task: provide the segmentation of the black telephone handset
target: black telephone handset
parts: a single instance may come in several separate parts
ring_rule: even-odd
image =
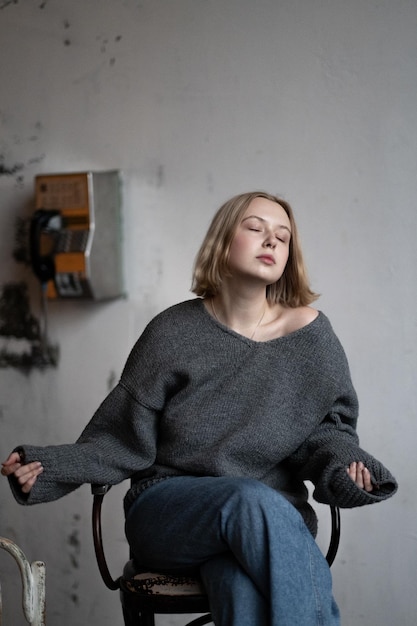
[[[55,277],[55,265],[53,253],[47,254],[41,254],[41,233],[57,231],[61,228],[62,220],[59,210],[52,210],[38,209],[33,215],[31,219],[30,230],[30,246],[31,262],[33,271],[43,286]]]

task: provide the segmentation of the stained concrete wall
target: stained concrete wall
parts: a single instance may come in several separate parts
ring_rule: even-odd
[[[16,219],[33,211],[33,178],[40,173],[120,169],[123,175],[124,253],[128,298],[110,303],[50,303],[49,336],[60,348],[59,366],[25,373],[11,366],[0,369],[0,452],[3,459],[17,443],[52,444],[73,441],[119,375],[131,346],[147,321],[165,307],[188,296],[192,262],[210,218],[220,203],[237,192],[259,188],[279,193],[292,202],[297,216],[314,289],[323,294],[317,305],[329,315],[345,347],[361,403],[359,431],[363,445],[390,466],[400,482],[399,494],[386,504],[343,512],[343,534],[339,557],[333,569],[336,594],[346,626],[412,626],[417,612],[415,503],[416,265],[417,5],[414,0],[257,0],[168,0],[0,1],[0,260],[0,286],[25,282],[33,315],[40,319],[39,286],[27,268],[13,257]],[[96,573],[89,523],[91,499],[86,486],[61,501],[25,509],[13,502],[5,481],[1,481],[0,534],[17,541],[31,559],[44,559],[47,565],[47,624],[121,624],[117,595],[105,590]],[[116,572],[127,555],[120,502],[125,485],[112,490],[106,512],[106,536],[111,566]],[[20,626],[20,584],[16,566],[8,555],[0,553],[0,571],[6,625]],[[321,511],[323,543],[328,529],[326,511]],[[160,624],[180,624],[175,618],[163,617]],[[13,338],[1,337],[13,350]]]

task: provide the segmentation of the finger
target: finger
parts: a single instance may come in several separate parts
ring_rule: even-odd
[[[8,476],[12,474],[16,471],[21,467],[21,463],[14,463],[10,465],[4,465],[3,463],[3,466],[1,470],[1,474],[4,476]]]
[[[2,464],[3,467],[7,467],[14,464],[22,462],[21,461],[20,456],[18,452],[12,452],[6,460]]]
[[[364,488],[367,492],[371,492],[373,490],[373,486],[370,473],[368,469],[365,467],[362,473],[363,474],[363,478]]]
[[[357,464],[357,468],[356,477],[355,481],[358,487],[362,489],[364,488],[363,471],[364,467],[362,463],[360,462],[358,463]]]
[[[32,472],[37,470],[41,466],[41,462],[37,461],[33,461],[35,462],[28,463],[20,466],[15,472],[16,477],[18,478],[23,477],[27,474],[31,474]]]
[[[41,472],[42,474],[43,468],[39,468],[38,472],[34,473],[29,477],[27,477],[25,481],[21,483],[19,482],[23,493],[28,493],[30,492],[38,477]]]
[[[22,492],[25,493],[29,493],[33,487],[36,481],[39,474],[43,472],[43,468],[39,468],[38,473],[35,475],[31,476],[25,483],[22,487]]]
[[[27,466],[23,466],[15,475],[23,491],[25,485],[29,485],[29,491],[31,487],[31,482],[33,478],[36,479],[39,474],[43,472],[43,468],[39,462],[34,462],[36,463],[32,463]],[[31,466],[30,470],[29,468],[29,465]]]
[[[358,465],[354,462],[352,462],[347,469],[347,472],[350,477],[353,481],[356,481],[356,472],[357,474],[356,465]]]

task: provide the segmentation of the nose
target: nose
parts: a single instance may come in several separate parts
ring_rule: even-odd
[[[270,248],[275,249],[276,245],[276,240],[274,234],[271,232],[269,232],[264,241],[264,246]]]

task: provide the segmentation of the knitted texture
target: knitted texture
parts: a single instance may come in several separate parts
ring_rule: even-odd
[[[199,298],[170,307],[151,321],[132,350],[118,384],[101,405],[75,444],[42,447],[22,446],[27,461],[40,460],[45,468],[26,499],[12,481],[15,497],[22,503],[30,504],[59,498],[85,482],[114,484],[133,476],[133,484],[125,499],[126,511],[143,488],[162,478],[178,475],[243,476],[257,479],[280,491],[299,509],[311,531],[315,531],[315,516],[307,502],[307,492],[303,481],[310,480],[315,484],[314,497],[320,502],[352,507],[384,500],[397,490],[395,479],[381,463],[359,447],[356,431],[358,404],[345,354],[326,316],[321,312],[313,322],[289,335],[265,342],[256,342],[234,332],[211,317]],[[347,474],[346,468],[353,461],[362,461],[370,469],[375,488],[371,494],[359,489]]]

